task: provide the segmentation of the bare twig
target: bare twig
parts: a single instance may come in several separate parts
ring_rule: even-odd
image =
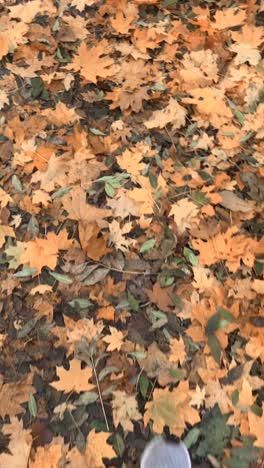
[[[93,357],[91,353],[90,357],[92,364],[93,369],[96,381],[97,388],[101,405],[102,410],[106,426],[107,430],[110,431],[110,430],[107,418],[105,411],[104,405],[102,397],[99,383],[96,370],[94,363]]]

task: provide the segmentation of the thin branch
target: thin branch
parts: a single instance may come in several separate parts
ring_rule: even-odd
[[[105,411],[104,405],[102,397],[99,383],[96,370],[94,363],[93,357],[91,353],[90,357],[92,364],[93,369],[96,381],[96,383],[98,391],[100,401],[103,414],[107,430],[110,431],[110,430],[107,418]]]

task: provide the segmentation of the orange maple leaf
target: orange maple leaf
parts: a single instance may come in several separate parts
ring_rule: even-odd
[[[59,381],[55,381],[50,384],[57,390],[65,392],[65,393],[74,392],[79,393],[85,391],[90,391],[95,386],[87,381],[92,377],[93,372],[91,368],[87,367],[85,369],[81,369],[81,361],[74,359],[70,361],[70,367],[67,371],[64,367],[56,367],[58,378],[59,376]]]
[[[114,65],[114,60],[106,55],[109,51],[109,46],[108,41],[104,39],[97,45],[89,49],[84,42],[79,46],[78,53],[73,59],[72,63],[68,64],[65,68],[69,70],[80,71],[81,76],[85,78],[86,80],[95,84],[97,83],[98,78],[107,78],[113,76],[118,70],[118,66]]]
[[[255,254],[255,250],[257,243],[255,240],[245,237],[242,235],[236,235],[238,231],[238,227],[234,226],[223,233],[219,233],[207,241],[192,239],[192,246],[200,252],[199,259],[201,266],[208,265],[212,265],[220,261],[225,261],[230,271],[234,272],[239,269],[241,260],[249,267],[252,268],[254,264]]]
[[[57,237],[54,232],[47,233],[47,239],[37,238],[24,244],[24,249],[20,257],[20,264],[29,264],[31,267],[36,269],[36,273],[40,273],[43,267],[47,267],[54,271],[56,266],[59,250],[66,250],[74,244],[74,240],[68,240],[66,231],[61,231]]]
[[[110,459],[117,456],[116,454],[111,446],[107,442],[107,441],[111,434],[104,432],[100,432],[96,433],[94,428],[89,433],[87,439],[87,443],[85,453],[85,457],[87,464],[87,466],[95,468],[102,468],[104,465],[103,458],[107,458]]]

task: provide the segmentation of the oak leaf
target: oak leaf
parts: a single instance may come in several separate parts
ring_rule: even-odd
[[[138,420],[142,417],[138,410],[138,405],[135,396],[131,395],[127,395],[125,391],[115,391],[114,396],[112,401],[113,413],[113,419],[116,429],[119,423],[122,426],[124,431],[128,431],[133,432],[133,427],[132,420]]]
[[[67,371],[64,367],[56,367],[57,376],[59,377],[59,381],[55,381],[50,384],[52,386],[58,391],[62,391],[66,393],[74,392],[79,393],[85,391],[89,391],[94,389],[94,385],[87,381],[92,377],[93,372],[91,368],[87,367],[81,370],[81,361],[74,359],[70,361],[70,367]]]

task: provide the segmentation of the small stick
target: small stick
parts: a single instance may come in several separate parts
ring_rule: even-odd
[[[92,364],[93,370],[95,375],[96,383],[99,395],[99,397],[103,414],[104,416],[105,423],[108,431],[110,432],[110,430],[108,422],[105,411],[104,404],[102,398],[101,392],[97,375],[96,369],[94,363],[93,357],[91,353],[90,357]]]

